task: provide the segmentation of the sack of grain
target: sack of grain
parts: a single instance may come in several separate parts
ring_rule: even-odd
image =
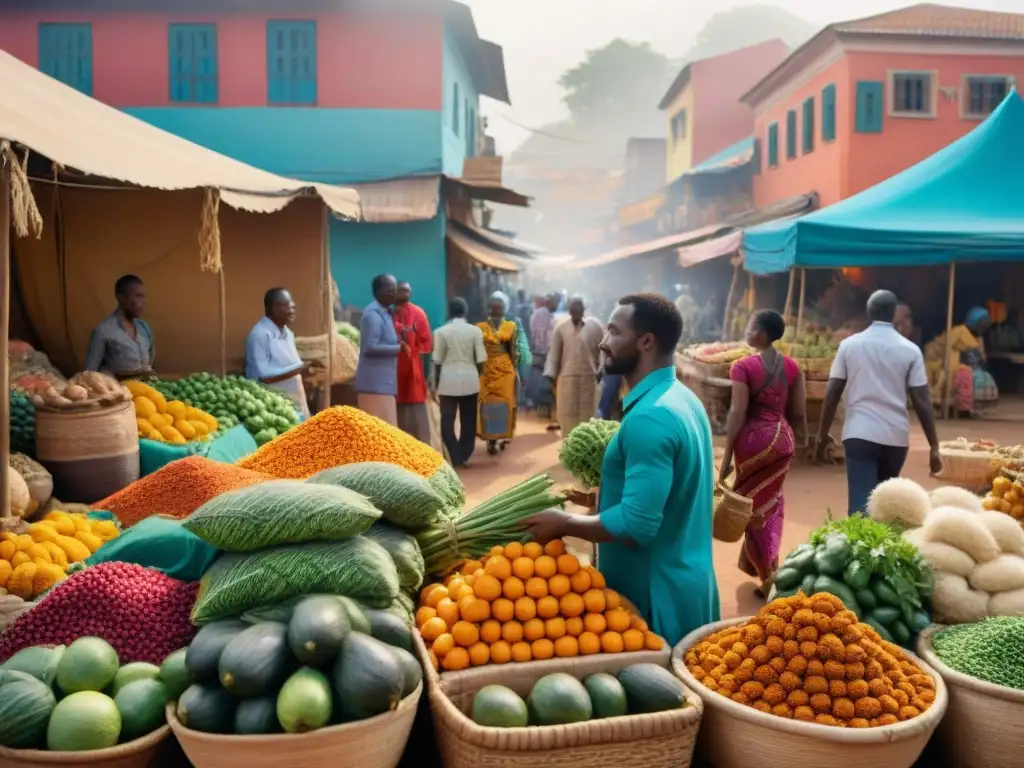
[[[1017,589],[991,595],[988,605],[988,616],[1001,616],[1024,617],[1024,589]]]
[[[1001,512],[991,511],[983,511],[978,513],[978,519],[989,529],[1003,554],[1013,554],[1024,557],[1024,530],[1019,522],[1008,515]]]
[[[396,566],[387,551],[378,544],[360,535],[343,541],[310,543],[281,546],[249,553],[226,553],[217,559],[204,575],[191,619],[198,626],[224,618],[237,617],[257,607],[275,604],[303,594],[326,593],[348,596],[376,608],[387,608],[394,602],[400,591]]]
[[[347,488],[288,480],[279,480],[228,492],[213,498],[189,516],[182,526],[209,544],[229,552],[245,552],[286,544],[347,539],[365,532],[382,515],[366,497]]]
[[[994,560],[979,564],[968,577],[968,581],[972,589],[990,593],[997,593],[1015,590],[1024,588],[1024,558],[1008,554],[1002,554]]]
[[[345,488],[365,496],[382,514],[384,519],[403,528],[415,530],[423,528],[434,522],[445,501],[427,479],[395,464],[383,462],[361,462],[327,469],[313,476],[307,482]]]
[[[904,532],[903,538],[909,541],[917,547],[925,561],[936,571],[951,573],[966,578],[974,571],[977,565],[974,559],[967,553],[951,545],[940,542],[925,540],[922,529],[915,529]]]
[[[971,589],[966,579],[951,573],[937,571],[934,575],[933,604],[933,620],[938,623],[955,624],[977,622],[988,616],[989,594]]]
[[[395,564],[399,577],[401,587],[407,589],[418,589],[423,581],[425,573],[425,564],[419,545],[413,536],[384,521],[377,521],[364,533],[367,538],[379,544],[388,552]]]
[[[931,512],[923,526],[925,540],[945,543],[967,552],[974,560],[980,563],[994,560],[999,554],[999,547],[990,531],[978,518],[976,513],[952,507],[942,507]]]

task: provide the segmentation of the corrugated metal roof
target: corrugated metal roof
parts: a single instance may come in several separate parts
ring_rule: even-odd
[[[1024,14],[970,9],[930,3],[923,3],[887,13],[833,25],[838,33],[859,34],[930,35],[949,37],[1024,40]]]

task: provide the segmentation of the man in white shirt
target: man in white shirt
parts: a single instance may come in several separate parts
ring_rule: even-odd
[[[843,431],[843,439],[848,485],[849,515],[865,512],[869,495],[878,484],[900,474],[908,452],[910,437],[910,425],[907,410],[907,393],[930,445],[930,469],[936,475],[942,468],[930,394],[923,357],[919,348],[900,334],[893,324],[898,304],[897,297],[891,291],[875,291],[867,301],[867,316],[873,323],[864,331],[849,337],[841,343],[831,370],[817,437],[815,457],[819,462],[823,460],[826,447],[831,439],[829,432],[845,389],[847,393],[846,418]]]
[[[449,323],[435,331],[433,355],[436,392],[439,398],[442,439],[452,464],[455,468],[465,467],[475,448],[479,378],[487,358],[482,330],[464,320],[468,310],[466,301],[457,297],[449,303]],[[456,414],[459,419],[459,432],[456,436],[455,424]]]

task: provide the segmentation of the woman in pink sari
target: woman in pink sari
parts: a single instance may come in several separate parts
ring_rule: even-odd
[[[753,515],[746,531],[738,565],[745,573],[760,580],[759,594],[765,594],[777,569],[782,537],[784,510],[783,485],[797,446],[806,444],[807,427],[804,377],[794,360],[778,352],[772,344],[783,337],[785,323],[781,315],[771,310],[760,310],[751,317],[746,330],[746,342],[758,352],[735,363],[731,368],[732,398],[727,424],[727,440],[719,478],[722,483],[729,475],[735,460],[736,472],[733,491],[753,500]]]

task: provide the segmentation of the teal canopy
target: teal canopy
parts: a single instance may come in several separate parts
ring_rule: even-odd
[[[843,267],[922,266],[967,262],[1024,260],[1024,101],[1014,90],[985,121],[965,136],[916,165],[852,197],[796,220],[776,222],[747,229],[743,241],[745,269],[755,274],[779,273],[794,267],[838,268]]]

